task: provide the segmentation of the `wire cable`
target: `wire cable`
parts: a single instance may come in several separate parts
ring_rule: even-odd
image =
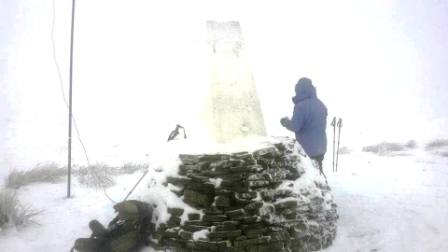
[[[51,35],[53,58],[54,63],[57,70],[57,72],[59,80],[61,93],[63,100],[67,108],[69,108],[69,105],[66,96],[65,97],[64,83],[61,70],[57,60],[56,53],[56,46],[54,34],[55,30],[55,21],[56,17],[55,4],[55,0],[52,0],[52,22]],[[76,120],[74,115],[72,115],[72,119],[76,133],[78,141],[79,141],[83,149],[84,153],[88,166],[90,166],[90,160],[85,146],[83,142],[77,125]]]

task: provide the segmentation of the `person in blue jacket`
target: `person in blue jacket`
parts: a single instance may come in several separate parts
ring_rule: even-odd
[[[307,155],[318,163],[320,171],[323,173],[322,166],[322,162],[327,149],[327,144],[326,129],[327,109],[323,102],[317,98],[316,90],[312,83],[311,79],[305,77],[299,80],[295,87],[295,91],[296,95],[292,98],[294,105],[294,109],[292,118],[285,117],[280,120],[281,125],[282,125],[289,130],[295,132],[296,139],[301,145]]]

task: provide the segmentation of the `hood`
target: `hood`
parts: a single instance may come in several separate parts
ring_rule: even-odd
[[[311,80],[307,78],[301,78],[296,85],[295,88],[296,95],[292,98],[294,103],[297,103],[306,99],[312,98],[316,98],[317,97],[315,88],[312,84]]]

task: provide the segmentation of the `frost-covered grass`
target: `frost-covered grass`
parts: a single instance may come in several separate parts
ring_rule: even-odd
[[[448,147],[448,139],[436,139],[426,144],[425,149],[429,151],[431,150],[438,149],[444,147]]]
[[[141,163],[125,162],[121,167],[113,169],[113,173],[116,174],[131,174],[138,171],[143,170],[145,170],[149,168],[149,165],[147,164]]]
[[[27,207],[23,206],[19,201],[15,192],[11,190],[7,189],[0,189],[0,231],[11,226],[22,227],[33,222],[32,218],[38,214],[39,212]]]
[[[405,145],[406,148],[410,149],[414,149],[418,147],[418,145],[416,141],[414,140],[409,140]]]
[[[368,152],[383,156],[388,156],[407,155],[409,151],[411,151],[419,147],[415,140],[411,140],[405,143],[387,142],[382,142],[374,145],[364,146],[362,149],[363,152]],[[444,157],[448,157],[448,139],[436,139],[429,142],[422,148],[426,151],[438,156]]]
[[[437,154],[443,157],[448,157],[448,152],[440,152]]]
[[[342,155],[349,154],[351,153],[351,150],[346,146],[342,146],[341,148],[340,146],[339,153],[340,154]]]
[[[448,157],[448,139],[437,139],[430,142],[425,145],[425,150],[433,154],[434,155],[442,157]]]
[[[78,176],[78,181],[83,185],[87,187],[96,188],[108,188],[115,185],[114,175],[115,176],[127,174],[132,174],[136,172],[148,169],[149,167],[148,165],[143,163],[138,163],[128,162],[119,167],[114,167],[101,163],[96,164],[83,167],[73,172]]]
[[[61,168],[54,164],[47,164],[45,165],[39,165],[29,170],[24,171],[14,170],[10,172],[5,181],[5,186],[8,188],[17,189],[23,186],[28,185],[32,183],[38,183],[42,182],[53,183],[57,182],[67,173],[65,168]]]
[[[98,163],[100,164],[91,165],[86,167],[81,167],[78,171],[78,175],[77,173],[79,183],[87,187],[99,189],[111,187],[116,184],[112,176],[112,170],[113,168],[107,165]]]
[[[97,164],[73,170],[72,174],[77,175],[80,183],[88,187],[101,188],[106,188],[114,185],[115,184],[113,176],[127,174],[131,174],[143,170],[148,169],[148,164],[128,162],[119,167],[113,167],[103,164]],[[67,169],[60,167],[57,164],[51,163],[49,164],[40,164],[29,170],[12,170],[5,179],[5,186],[14,190],[33,183],[56,183],[62,180],[67,174]]]
[[[410,149],[415,148],[416,144],[410,141],[411,142],[405,143],[407,144],[388,142],[383,142],[373,145],[363,147],[362,150],[364,152],[369,152],[374,153],[378,155],[391,155]]]
[[[448,157],[448,150],[434,150],[436,151],[431,151],[432,154],[440,157]]]

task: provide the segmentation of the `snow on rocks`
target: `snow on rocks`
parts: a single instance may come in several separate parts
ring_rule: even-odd
[[[336,235],[336,222],[338,217],[329,186],[317,168],[305,154],[295,140],[289,138],[273,139],[253,152],[245,151],[230,153],[202,154],[180,154],[177,164],[177,174],[171,166],[163,183],[150,187],[147,199],[159,199],[154,203],[156,227],[151,239],[156,249],[169,249],[177,251],[315,251],[330,246]]]

